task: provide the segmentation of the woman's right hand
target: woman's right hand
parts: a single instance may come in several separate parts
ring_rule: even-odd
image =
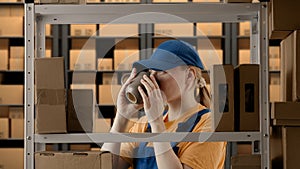
[[[131,117],[140,110],[143,106],[143,104],[134,104],[130,103],[126,97],[125,91],[126,87],[130,84],[135,77],[137,73],[136,70],[136,68],[133,68],[129,77],[126,81],[122,86],[118,95],[117,102],[117,115],[120,115],[124,117],[122,118],[126,118],[128,119]]]

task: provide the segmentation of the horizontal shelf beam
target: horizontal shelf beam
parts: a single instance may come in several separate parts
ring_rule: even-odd
[[[260,4],[252,3],[239,3],[235,4],[217,3],[213,4],[209,3],[186,3],[182,4],[117,4],[109,5],[105,4],[97,5],[35,5],[35,12],[39,17],[38,21],[46,23],[58,24],[101,23],[163,23],[208,22],[235,22],[244,21],[243,18],[253,19],[257,19],[259,8],[260,10]]]
[[[261,136],[259,132],[224,132],[206,133],[208,132],[198,133],[181,132],[179,133],[122,133],[118,134],[114,133],[97,133],[75,134],[35,134],[35,142],[40,143],[91,143],[114,142],[171,142],[211,142],[226,141],[230,142],[245,141],[255,141],[260,140]]]

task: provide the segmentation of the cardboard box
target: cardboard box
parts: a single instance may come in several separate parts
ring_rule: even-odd
[[[9,61],[9,70],[21,71],[24,70],[24,59],[22,58],[10,58]]]
[[[10,16],[10,7],[8,6],[1,6],[0,9],[0,16],[2,17],[6,17]]]
[[[120,85],[99,85],[99,97],[98,101],[100,105],[115,105],[119,91],[121,87]]]
[[[280,69],[280,59],[278,58],[269,58],[269,70],[279,71]]]
[[[194,34],[194,28],[193,23],[179,23],[175,24],[155,24],[154,26],[154,30],[155,36],[167,36],[178,37],[182,36],[184,37],[189,36],[193,36]]]
[[[250,144],[237,144],[237,154],[239,155],[246,154],[250,155],[248,154],[252,154],[252,145]]]
[[[0,139],[8,139],[9,137],[9,119],[7,118],[0,118]]]
[[[111,154],[107,152],[93,152],[91,151],[85,152],[79,151],[81,152],[41,152],[35,153],[35,169],[74,169],[74,166],[79,169],[112,169],[112,154]]]
[[[99,36],[108,37],[125,37],[138,36],[139,31],[138,24],[105,24],[100,24]]]
[[[280,58],[280,47],[278,46],[269,46],[269,58]]]
[[[252,3],[252,0],[224,0],[225,3]]]
[[[71,24],[71,36],[91,36],[96,35],[96,25],[92,24],[94,25],[88,25],[84,24],[86,25],[80,24]]]
[[[213,68],[211,72],[211,76],[212,80],[211,84],[212,90],[211,89],[212,95],[212,120],[212,126],[215,131],[234,131],[234,70],[233,65],[213,65]]]
[[[280,85],[278,84],[270,84],[269,89],[270,93],[269,91],[270,97],[270,102],[279,101],[280,101]]]
[[[219,0],[193,0],[193,2],[204,2],[215,3],[219,3],[221,1]]]
[[[240,49],[239,52],[239,64],[249,64],[251,63],[250,50],[246,49]]]
[[[293,31],[295,32],[290,36],[293,36],[294,41],[293,52],[293,73],[292,80],[293,82],[292,87],[293,85],[292,92],[292,100],[295,101],[300,101],[300,32],[298,29],[297,31]]]
[[[22,148],[0,148],[0,164],[1,168],[6,169],[24,169],[24,149]]]
[[[71,50],[70,51],[70,70],[96,70],[96,51],[94,50],[81,50],[73,49]]]
[[[93,92],[93,95],[95,101],[96,99],[95,100],[96,96],[96,85],[94,84],[71,84],[70,89],[74,90],[75,89],[90,90],[94,91]]]
[[[42,104],[36,106],[36,120],[35,124],[36,124],[35,128],[35,132],[40,134],[55,133],[65,133],[67,132],[66,115],[66,109],[64,104],[56,105],[52,105]]]
[[[96,133],[106,133],[110,131],[111,127],[111,119],[107,118],[99,118],[95,119],[95,127],[93,132]]]
[[[35,127],[36,133],[64,133],[67,131],[66,116],[66,107],[65,103],[66,97],[64,85],[64,62],[63,58],[59,57],[55,57],[51,58],[36,58],[35,63],[35,73],[36,95],[36,125]]]
[[[172,3],[177,2],[175,3],[182,2],[188,2],[188,0],[154,0],[151,2],[156,3],[167,2],[171,3],[174,2]]]
[[[292,74],[293,70],[292,65],[293,67],[292,59],[293,61],[292,50],[293,39],[292,36],[290,36],[284,40],[281,41],[280,48],[281,55],[280,80],[280,86],[281,84],[280,93],[280,100],[283,101],[291,101],[292,99]]]
[[[36,58],[35,61],[35,69],[36,88],[39,89],[64,89],[64,59],[61,57],[53,57],[51,58]]]
[[[50,24],[46,24],[45,27],[45,35],[47,36],[51,36],[51,25]]]
[[[251,22],[240,22],[239,25],[239,35],[242,36],[250,36],[251,24]]]
[[[51,49],[46,49],[45,52],[45,57],[48,58],[52,57],[52,53]]]
[[[70,150],[73,151],[90,151],[91,149],[91,144],[70,144],[69,147],[70,145]]]
[[[105,85],[118,84],[118,75],[113,73],[103,73],[102,76],[102,84]]]
[[[112,63],[113,62],[111,58],[99,58],[98,61],[98,70],[102,71],[113,70]]]
[[[23,103],[23,96],[24,94],[23,85],[0,85],[0,104],[17,105],[22,105]]]
[[[282,138],[282,127],[276,127],[272,126],[271,128],[270,126],[270,142],[269,140],[270,148],[270,156],[271,164],[270,168],[275,169],[283,169],[283,161]]]
[[[68,93],[68,106],[67,104],[68,110],[67,116],[68,126],[68,132],[74,132],[89,133],[93,132],[94,118],[95,107],[95,103],[94,99],[93,92],[92,90],[83,89],[77,90],[69,90]]]
[[[8,118],[9,116],[9,106],[0,106],[0,118]]]
[[[210,69],[210,66],[217,64],[222,64],[223,62],[223,50],[219,49],[202,49],[198,50],[199,57],[200,55],[203,62],[205,69]]]
[[[9,107],[9,118],[12,119],[23,119],[24,117],[24,108],[22,107]]]
[[[24,119],[11,119],[11,124],[10,122],[11,128],[10,126],[11,132],[11,138],[16,138],[20,139],[24,138]]]
[[[0,70],[8,70],[8,51],[4,49],[0,49]]]
[[[299,18],[300,16],[299,10],[298,8],[300,4],[300,1],[290,0],[284,0],[286,1],[278,0],[274,0],[270,2],[269,9],[269,31],[270,39],[283,39],[285,38],[294,30],[300,29],[300,20],[298,19],[292,19],[295,18]]]
[[[282,133],[283,135],[283,159],[284,169],[295,169],[299,168],[299,157],[294,154],[296,154],[300,151],[300,147],[298,146],[300,138],[300,127],[283,127]]]
[[[128,39],[120,38],[116,38],[115,41],[115,49],[122,50],[126,49],[131,50],[139,50],[139,40],[135,39]]]
[[[231,157],[231,169],[261,169],[261,156],[259,155],[239,155]]]
[[[292,120],[300,120],[300,112],[299,114],[300,106],[300,102],[274,102],[273,104],[272,102],[271,113],[271,119],[275,119]]]
[[[14,36],[23,36],[23,17],[0,17],[0,23],[3,23],[0,26],[0,36],[9,36],[7,37]]]
[[[119,50],[115,49],[114,52],[114,70],[131,70],[132,66],[133,63],[139,60],[139,50]]]
[[[25,51],[24,47],[25,46],[10,46],[10,58],[24,58],[24,49]]]
[[[10,6],[10,16],[14,16],[23,17],[24,15],[24,8],[21,6]],[[19,2],[21,2],[20,0]]]
[[[259,96],[259,65],[255,64],[244,64],[239,66],[235,68],[234,74],[235,78],[234,77],[235,82],[234,87],[235,85],[235,92],[234,90],[235,96],[235,124],[236,130],[241,131],[259,131],[260,126],[259,125]]]
[[[222,23],[197,23],[197,31],[196,31],[198,36],[222,36]]]

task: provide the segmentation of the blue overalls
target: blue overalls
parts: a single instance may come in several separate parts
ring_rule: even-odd
[[[155,156],[154,149],[153,147],[147,147],[147,142],[141,142],[139,146],[140,147],[135,148],[134,151],[134,157],[141,157],[139,158],[134,158],[133,161],[134,169],[158,169]],[[203,109],[194,115],[184,122],[178,124],[178,129],[177,127],[176,132],[191,132],[200,120],[202,116],[211,111],[208,109]],[[175,145],[179,144],[176,142],[171,142],[171,146],[177,156],[179,148]],[[148,126],[146,132],[151,132],[151,127],[148,123]]]

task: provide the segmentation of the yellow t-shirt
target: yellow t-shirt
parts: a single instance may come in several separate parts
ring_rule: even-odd
[[[226,142],[181,142],[177,144],[179,150],[177,155],[182,163],[187,165],[194,169],[223,169],[225,159],[226,151]],[[205,108],[204,106],[198,105],[187,112],[180,118],[173,121],[166,121],[168,115],[166,114],[164,117],[166,129],[167,132],[176,132],[177,127],[178,123],[183,122],[187,120],[194,114]],[[203,115],[192,131],[193,132],[212,132],[211,125],[211,114],[210,112]],[[133,156],[133,149],[139,146],[139,143],[135,142],[131,143],[121,143],[121,156],[132,165],[133,161],[131,157]],[[130,130],[129,132],[134,133],[138,133],[145,132],[147,125],[147,121],[146,117],[142,117]],[[147,146],[153,146],[150,142]]]

